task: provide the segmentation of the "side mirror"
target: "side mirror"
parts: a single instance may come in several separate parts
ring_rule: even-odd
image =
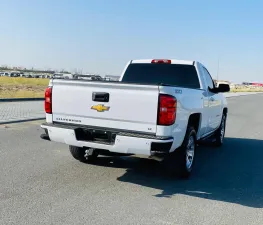
[[[211,91],[213,93],[218,93],[229,92],[230,90],[230,86],[227,84],[219,84],[219,86],[212,89],[209,87],[209,91]]]
[[[217,87],[217,92],[229,92],[230,90],[230,86],[227,84],[219,84],[218,89]]]

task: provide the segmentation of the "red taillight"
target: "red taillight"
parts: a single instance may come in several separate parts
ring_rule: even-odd
[[[47,89],[46,87],[45,94],[45,112],[49,114],[52,114],[52,87],[48,87]]]
[[[152,63],[161,64],[171,64],[171,60],[165,59],[154,59],[150,62]]]
[[[159,104],[158,121],[158,125],[168,126],[174,124],[176,117],[177,102],[176,98],[170,95],[160,94],[159,99]]]

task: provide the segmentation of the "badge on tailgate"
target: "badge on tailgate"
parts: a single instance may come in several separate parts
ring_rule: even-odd
[[[99,105],[95,105],[90,108],[97,111],[98,112],[102,112],[107,111],[111,108],[107,106],[106,106],[103,104],[97,104]]]

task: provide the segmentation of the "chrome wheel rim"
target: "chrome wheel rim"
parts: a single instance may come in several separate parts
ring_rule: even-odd
[[[192,170],[191,169],[193,162],[194,158],[195,146],[195,141],[193,136],[190,136],[188,141],[186,153],[186,166],[188,170]]]
[[[222,144],[223,142],[225,131],[225,117],[223,117],[221,127],[220,134],[220,138]]]

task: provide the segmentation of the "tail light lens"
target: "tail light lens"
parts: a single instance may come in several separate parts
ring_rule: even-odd
[[[49,114],[52,114],[52,87],[48,87],[47,89],[46,87],[45,94],[45,112]]]
[[[175,120],[176,120],[176,116],[177,102],[176,98],[170,95],[162,94],[160,94],[159,99],[159,104],[158,121],[158,125],[168,126],[174,124]]]

